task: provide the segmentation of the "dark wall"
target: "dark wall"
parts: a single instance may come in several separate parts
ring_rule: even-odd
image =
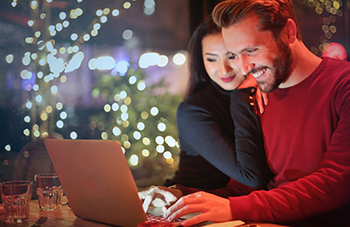
[[[219,0],[190,0],[189,2],[190,26],[190,34],[192,34],[198,25],[210,14],[217,3],[222,2]]]

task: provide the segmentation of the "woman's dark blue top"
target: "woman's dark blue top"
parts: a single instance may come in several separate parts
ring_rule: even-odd
[[[237,89],[229,92],[224,90],[214,83],[210,83],[198,92],[193,95],[179,105],[177,112],[177,123],[181,150],[179,167],[173,179],[165,181],[165,185],[178,184],[189,187],[204,189],[214,189],[226,186],[230,178],[250,187],[265,187],[270,177],[270,171],[266,161],[262,134],[259,119],[254,110],[255,105],[254,100],[255,88]]]

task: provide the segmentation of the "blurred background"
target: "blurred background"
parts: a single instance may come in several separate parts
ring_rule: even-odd
[[[175,172],[178,164],[179,146],[176,125],[176,109],[186,89],[188,75],[187,64],[187,44],[194,29],[211,11],[219,1],[209,0],[76,0],[0,0],[0,181],[16,179],[26,179],[33,180],[32,176],[37,173],[54,171],[43,144],[43,139],[49,137],[71,139],[90,139],[117,140],[121,142],[126,157],[138,186],[143,187],[154,184],[160,184]],[[350,39],[350,26],[349,22],[350,0],[293,0],[304,42],[311,51],[320,57],[327,43],[336,42],[344,46],[349,57]]]

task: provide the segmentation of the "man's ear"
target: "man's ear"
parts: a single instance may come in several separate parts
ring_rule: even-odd
[[[288,19],[283,30],[287,43],[292,44],[297,38],[296,39],[297,33],[297,28],[295,23],[292,19]]]

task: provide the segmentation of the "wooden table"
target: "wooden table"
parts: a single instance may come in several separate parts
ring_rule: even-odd
[[[105,224],[89,221],[84,219],[78,218],[74,215],[71,209],[68,205],[63,205],[60,210],[50,211],[43,211],[39,209],[38,200],[32,200],[30,203],[29,220],[23,223],[19,224],[9,224],[5,222],[4,217],[5,219],[3,212],[1,212],[0,217],[0,226],[23,227],[31,227],[39,218],[43,216],[48,217],[47,221],[41,226],[44,227],[104,227],[112,226]],[[239,225],[239,227],[287,227],[280,225],[265,223],[251,223],[249,224]]]
[[[105,224],[94,222],[78,218],[74,215],[71,209],[68,205],[63,205],[60,210],[50,211],[43,211],[39,209],[38,200],[32,200],[30,203],[29,220],[23,223],[19,224],[9,224],[5,222],[4,218],[4,214],[0,214],[0,226],[25,227],[31,226],[42,216],[48,217],[47,221],[41,227],[70,227],[74,226],[83,227],[103,227],[112,226]]]

